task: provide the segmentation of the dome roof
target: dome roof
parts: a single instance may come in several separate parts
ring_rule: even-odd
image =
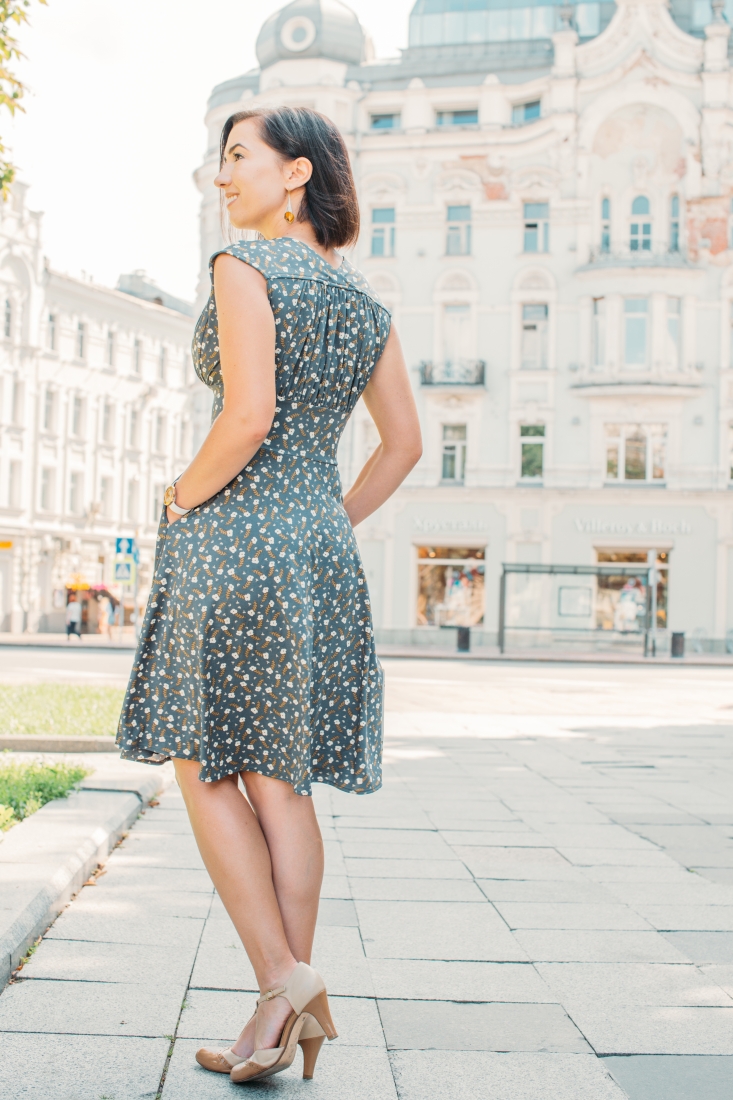
[[[280,60],[320,57],[358,65],[364,58],[365,35],[356,14],[340,0],[295,0],[268,18],[261,28],[256,45],[257,58],[263,69]]]

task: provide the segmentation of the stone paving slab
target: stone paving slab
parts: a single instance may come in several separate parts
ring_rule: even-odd
[[[662,933],[664,939],[685,955],[693,962],[699,965],[710,964],[733,964],[733,933],[729,932],[703,931],[674,931]]]
[[[598,1055],[617,1054],[733,1055],[733,1008],[699,1007],[623,1006],[615,1008],[599,1004],[595,1006],[576,1006],[573,1010],[573,1019]]]
[[[185,988],[193,965],[194,950],[172,950],[170,946],[111,943],[87,941],[83,942],[45,937],[22,972],[23,979],[48,979],[58,981],[103,981],[107,983],[132,983],[157,987],[168,985]]]
[[[471,1051],[396,1051],[391,1053],[390,1060],[400,1100],[464,1100],[468,1097],[508,1100],[625,1100],[626,1095],[614,1081],[604,1065],[592,1054],[498,1053]]]
[[[463,903],[459,905],[439,902],[378,902],[355,900],[366,955],[371,958],[411,958],[486,961],[526,961],[527,957],[490,903]]]
[[[6,1033],[1,1036],[3,1056],[0,1060],[0,1095],[13,1100],[95,1100],[104,1096],[116,1100],[152,1100],[156,1095],[170,1045],[167,1039],[150,1039],[99,1035],[91,1038],[86,1035],[61,1034]]]
[[[560,1002],[573,1008],[577,1005],[594,1007],[600,1004],[609,1008],[628,1006],[708,1006],[733,1008],[733,1001],[716,979],[714,974],[704,972],[691,964],[593,963],[574,963],[546,964],[538,963],[535,968]]]
[[[388,1049],[411,1049],[525,1051],[564,1053],[583,1053],[590,1050],[589,1045],[559,1004],[514,1003],[471,1004],[430,1000],[386,1000],[378,1002]]]
[[[88,981],[23,980],[10,984],[0,999],[0,1034],[9,1032],[62,1033],[94,1035],[131,1035],[141,1037],[155,1037],[173,1033],[180,1013],[181,995],[185,988],[185,982],[178,985],[165,984],[161,986]]]
[[[733,1058],[716,1056],[676,1056],[649,1056],[607,1057],[602,1060],[631,1100],[709,1100],[730,1100],[733,1077]]]

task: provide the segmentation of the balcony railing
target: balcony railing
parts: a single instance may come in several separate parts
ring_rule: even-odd
[[[586,268],[613,267],[646,267],[689,268],[695,266],[685,251],[679,250],[652,251],[623,249],[605,251],[599,248],[591,249],[589,259]]]
[[[424,361],[419,364],[421,386],[483,386],[485,381],[485,361],[481,360],[458,359],[440,362]]]

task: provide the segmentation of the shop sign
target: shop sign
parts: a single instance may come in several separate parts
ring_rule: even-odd
[[[0,550],[9,550],[13,548],[13,542],[8,540],[0,540]]]
[[[670,521],[653,518],[648,520],[632,521],[613,521],[597,519],[578,519],[574,521],[576,530],[583,534],[635,536],[639,535],[648,536],[661,535],[665,536],[676,535],[689,535],[693,533],[692,526],[685,520]]]
[[[438,520],[416,517],[413,523],[414,531],[423,534],[471,534],[479,532],[487,533],[487,523],[482,520]]]

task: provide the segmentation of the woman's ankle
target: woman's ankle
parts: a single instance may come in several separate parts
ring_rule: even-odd
[[[260,994],[263,995],[271,990],[285,986],[290,977],[298,964],[297,960],[292,955],[289,961],[284,961],[276,967],[269,968],[262,976],[260,983]]]

